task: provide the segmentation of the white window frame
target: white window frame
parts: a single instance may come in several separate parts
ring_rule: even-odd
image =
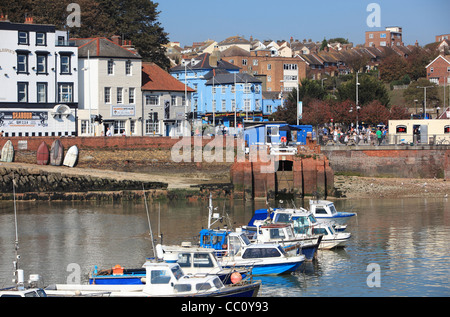
[[[135,104],[135,88],[131,87],[130,89],[129,87],[129,104]]]
[[[105,104],[111,104],[111,87],[104,87],[104,100]]]
[[[121,87],[117,87],[117,97],[116,95],[117,99],[115,100],[117,100],[117,104],[123,104],[123,88]]]

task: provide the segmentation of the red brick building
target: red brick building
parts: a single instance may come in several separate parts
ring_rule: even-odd
[[[365,31],[365,47],[376,47],[385,46],[390,47],[403,45],[402,36],[402,27],[386,27],[386,29],[382,31]]]
[[[450,83],[450,55],[445,55],[441,53],[439,56],[434,59],[431,63],[426,66],[427,79],[431,82],[441,85],[447,84],[448,86]]]
[[[221,53],[222,59],[241,68],[240,73],[248,73],[264,81],[265,77],[265,89],[263,86],[263,90],[268,91],[291,91],[302,79],[306,78],[306,65],[305,61],[299,58],[287,57],[272,57],[269,50],[257,50],[250,53],[236,50],[229,49]]]

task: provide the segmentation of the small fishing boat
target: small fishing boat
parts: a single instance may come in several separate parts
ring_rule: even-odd
[[[292,225],[295,238],[312,239],[316,239],[320,236],[322,236],[318,249],[331,249],[344,246],[346,242],[350,239],[351,233],[336,231],[332,222],[319,222],[311,212],[303,208],[296,209],[290,208],[279,208],[271,210],[270,214],[267,209],[259,209],[255,211],[255,214],[247,226],[255,226],[263,220],[266,221],[270,220],[275,224],[279,223]]]
[[[209,276],[214,275],[219,277],[224,284],[231,284],[244,279],[249,276],[249,270],[236,268],[222,268],[218,262],[214,254],[214,250],[205,248],[193,247],[189,242],[185,242],[178,246],[169,246],[158,244],[156,247],[158,260],[169,262],[178,263],[186,275],[199,276]],[[119,264],[110,269],[99,270],[96,266],[94,271],[89,274],[89,284],[105,285],[120,284],[137,285],[144,284],[144,278],[146,274],[145,267],[132,269],[123,268]]]
[[[227,268],[242,267],[250,269],[253,275],[276,275],[288,273],[296,271],[305,260],[305,256],[301,254],[289,255],[280,244],[251,243],[246,234],[240,230],[233,231],[228,229],[211,229],[212,225],[223,218],[216,213],[213,213],[214,209],[212,203],[212,199],[210,194],[209,204],[208,225],[207,229],[200,230],[200,239],[199,246],[216,250],[216,255],[219,263],[222,267]]]
[[[46,143],[43,141],[38,148],[37,153],[37,164],[40,165],[47,165],[49,161],[49,154],[50,154]]]
[[[351,217],[355,216],[357,213],[349,212],[339,212],[337,211],[333,202],[326,200],[310,200],[309,203],[310,207],[310,211],[315,217],[319,222],[331,222],[337,225],[345,225]],[[341,229],[338,226],[337,229]]]
[[[299,236],[294,233],[292,225],[288,223],[273,223],[270,221],[259,222],[255,222],[255,227],[244,226],[243,230],[248,236],[251,242],[262,243],[277,243],[281,245],[286,252],[293,254],[303,254],[306,260],[310,261],[313,260],[322,239],[322,235]]]
[[[53,141],[53,142],[50,149],[50,165],[57,166],[61,166],[63,162],[64,156],[64,148],[61,143],[59,139],[57,139]]]
[[[78,157],[78,149],[76,145],[72,145],[68,150],[64,158],[63,165],[66,166],[70,167],[74,167],[77,161]]]
[[[301,254],[295,255],[290,255],[282,248],[280,244],[261,244],[251,243],[247,236],[242,232],[237,232],[221,229],[216,230],[208,229],[202,229],[200,232],[200,246],[202,247],[215,249],[218,260],[220,265],[225,268],[242,267],[251,269],[253,275],[276,275],[288,273],[296,271],[305,260],[305,256]]]
[[[12,162],[14,159],[14,148],[12,142],[9,140],[7,140],[7,141],[4,145],[1,152],[1,156],[0,161],[5,162]]]
[[[44,289],[48,297],[98,296],[119,297],[156,297],[160,296],[167,297],[228,297],[232,296],[247,297],[256,297],[261,285],[260,281],[244,282],[238,283],[231,285],[224,285],[217,276],[210,276],[198,277],[185,275],[178,263],[159,262],[147,261],[143,266],[145,270],[144,284],[138,285],[130,285],[116,284],[112,285],[72,284],[56,284],[50,285]]]

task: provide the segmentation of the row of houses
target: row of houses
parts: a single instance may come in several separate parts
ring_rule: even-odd
[[[239,73],[240,68],[222,60],[215,54],[209,54],[187,61],[182,65],[175,67],[168,73],[153,63],[143,62],[142,58],[129,41],[122,40],[119,36],[86,38],[69,38],[68,32],[56,30],[55,26],[36,24],[28,17],[24,23],[12,23],[3,17],[0,21],[0,115],[0,130],[3,136],[82,136],[105,135],[150,136],[155,135],[172,136],[183,135],[192,131],[192,125],[212,124],[232,127],[241,126],[244,120],[263,119],[264,111],[262,81],[248,74]]]

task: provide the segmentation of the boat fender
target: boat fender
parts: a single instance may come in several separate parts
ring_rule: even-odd
[[[113,275],[123,275],[123,267],[122,267],[119,265],[115,265],[113,268]]]
[[[232,284],[236,284],[240,282],[242,280],[242,276],[239,272],[236,272],[232,273],[230,278],[232,283]]]

